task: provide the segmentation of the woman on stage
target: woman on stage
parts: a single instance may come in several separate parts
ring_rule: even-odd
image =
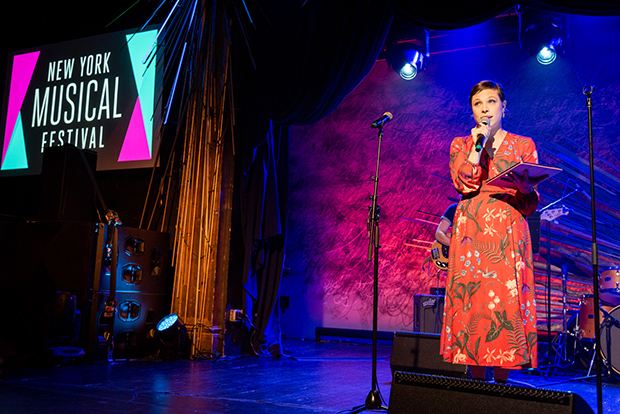
[[[526,173],[509,177],[517,189],[511,189],[487,185],[486,181],[519,162],[538,163],[538,158],[535,145],[532,139],[511,133],[503,129],[502,122],[506,107],[506,97],[501,84],[491,81],[481,81],[471,89],[469,101],[476,124],[469,136],[454,138],[450,150],[450,171],[455,188],[462,196],[455,213],[450,249],[443,327],[441,337],[441,353],[446,362],[468,365],[473,379],[484,380],[486,367],[494,367],[495,382],[507,382],[509,370],[537,366],[537,335],[534,273],[530,234],[526,217],[535,212],[539,199],[534,187],[541,179],[530,179]],[[477,152],[476,143],[482,148]]]

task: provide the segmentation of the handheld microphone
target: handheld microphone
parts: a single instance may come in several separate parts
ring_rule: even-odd
[[[385,112],[382,117],[381,117],[376,120],[371,124],[371,128],[377,128],[381,126],[381,125],[390,121],[393,117],[391,113],[389,112]]]
[[[477,136],[477,140],[475,146],[475,151],[479,153],[482,149],[482,145],[484,141],[484,137],[485,138],[483,134],[478,134]],[[484,125],[489,125],[490,121],[488,117],[484,117],[480,119],[480,123]]]

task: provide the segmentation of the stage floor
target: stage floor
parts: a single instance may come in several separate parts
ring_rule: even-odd
[[[355,407],[364,405],[366,397],[372,389],[372,347],[369,341],[335,339],[321,342],[284,339],[286,358],[226,357],[215,360],[189,360],[167,361],[154,360],[70,365],[54,368],[13,368],[0,371],[0,412],[4,414],[49,413],[87,413],[91,414],[128,413],[233,413],[238,414],[287,413],[346,413]],[[597,400],[595,379],[574,381],[574,377],[586,374],[573,371],[552,370],[511,374],[511,381],[513,385],[543,387],[547,389],[578,393],[596,412]],[[391,382],[390,358],[392,341],[379,340],[376,375],[385,405],[389,405]],[[620,406],[620,385],[614,381],[605,381],[603,387],[604,414],[617,413]]]

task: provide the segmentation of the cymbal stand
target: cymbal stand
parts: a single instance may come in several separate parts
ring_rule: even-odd
[[[566,262],[562,266],[562,290],[563,294],[562,303],[562,312],[563,318],[562,331],[558,333],[550,344],[547,353],[548,361],[551,357],[550,353],[552,348],[555,351],[554,366],[558,366],[563,368],[567,365],[574,364],[577,353],[577,347],[579,343],[579,335],[580,331],[579,322],[579,318],[577,315],[574,331],[569,330],[567,319],[567,275],[568,271]],[[573,337],[573,349],[571,354],[568,353],[568,337]]]
[[[552,363],[551,358],[551,350],[553,345],[551,340],[551,262],[551,220],[546,220],[547,222],[546,228],[547,236],[547,264],[546,268],[547,284],[547,304],[546,308],[547,312],[547,335],[548,345],[545,357],[547,364],[557,365],[556,357]],[[547,210],[581,190],[576,189],[540,209],[541,213]],[[566,276],[563,274],[563,291],[564,289],[563,302],[565,307],[566,292]],[[563,334],[566,334],[565,308],[563,314],[564,312]],[[563,336],[557,335],[553,342],[558,341],[563,339]],[[563,204],[561,208],[565,208]]]
[[[562,293],[563,291],[562,300],[563,329],[562,331],[564,335],[567,331],[567,305],[566,301],[567,291],[567,265],[565,262],[562,267]],[[567,359],[567,353],[566,340],[564,345],[562,348],[562,358],[565,362]]]

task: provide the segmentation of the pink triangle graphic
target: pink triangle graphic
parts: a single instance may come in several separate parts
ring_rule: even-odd
[[[150,150],[148,145],[139,97],[138,96],[134,109],[118,159],[119,162],[126,161],[146,160],[150,159]]]
[[[11,76],[9,99],[7,110],[7,116],[4,139],[2,157],[3,162],[9,146],[17,120],[20,111],[38,59],[41,51],[38,51],[25,54],[13,56],[13,66]]]

